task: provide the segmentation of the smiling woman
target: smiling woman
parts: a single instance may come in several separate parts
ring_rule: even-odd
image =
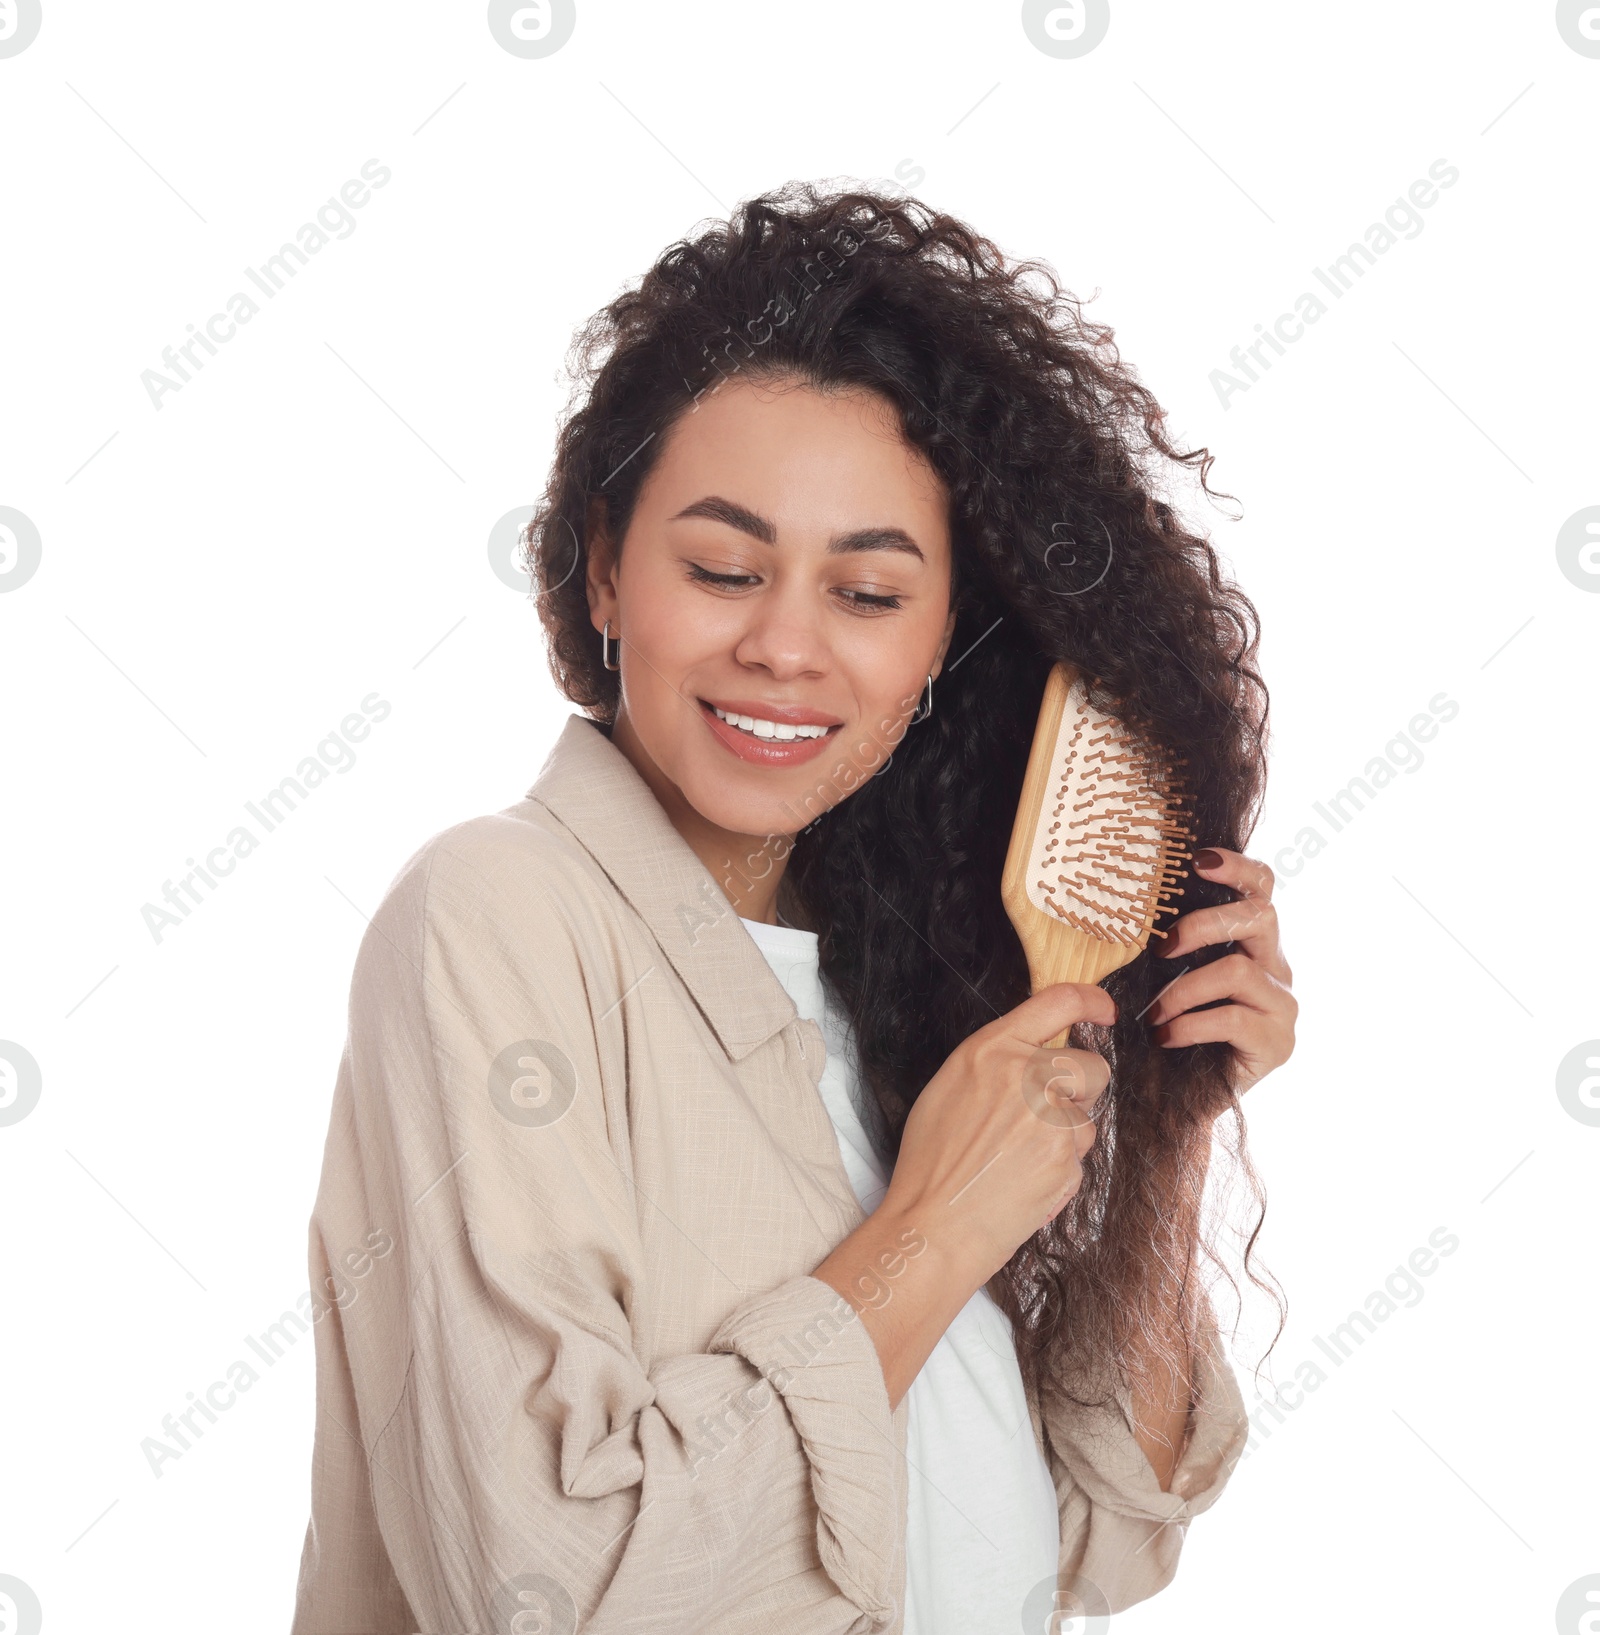
[[[400,870],[362,945],[311,1240],[314,1280],[346,1243],[382,1226],[396,1246],[362,1300],[318,1328],[318,1437],[296,1635],[478,1629],[725,1635],[968,1635],[1105,1615],[1156,1593],[1174,1574],[1188,1523],[1221,1495],[1249,1432],[1204,1275],[1221,1266],[1201,1228],[1215,1125],[1247,1181],[1238,1096],[1290,1053],[1294,1010],[1265,867],[1239,853],[1262,791],[1265,712],[1252,607],[1156,490],[1171,465],[1211,461],[1171,447],[1156,403],[1040,265],[1012,266],[974,230],[917,202],[792,186],[675,245],[583,332],[578,391],[529,540],[554,677],[577,707],[524,800],[436,835]],[[1046,676],[1068,659],[1139,736],[1185,763],[1201,850],[1160,960],[1144,952],[1097,986],[1062,982],[1033,994],[1000,879]]]

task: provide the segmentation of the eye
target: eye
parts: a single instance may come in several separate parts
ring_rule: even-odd
[[[870,615],[896,610],[902,606],[904,598],[899,594],[880,594],[840,587],[838,593],[847,606],[858,612]],[[694,582],[714,586],[720,589],[738,591],[760,582],[760,576],[715,572],[693,562],[686,562],[687,576]]]
[[[855,606],[866,611],[879,611],[898,609],[902,604],[902,597],[898,595],[882,595],[845,589],[841,593]]]
[[[737,589],[749,584],[758,582],[758,577],[751,575],[721,574],[713,572],[691,562],[687,564],[688,575],[694,582],[710,584],[727,589]]]

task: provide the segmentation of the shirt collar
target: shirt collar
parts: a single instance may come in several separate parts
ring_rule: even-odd
[[[569,718],[526,797],[548,808],[592,857],[651,932],[671,966],[689,990],[730,1059],[740,1060],[797,1017],[797,1010],[712,875],[673,826],[651,789],[594,719],[576,713]]]

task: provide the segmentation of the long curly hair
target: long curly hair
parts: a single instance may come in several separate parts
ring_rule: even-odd
[[[794,836],[785,883],[818,931],[821,974],[851,1023],[884,1157],[891,1164],[915,1098],[961,1040],[1029,995],[1027,961],[1001,900],[1001,872],[1047,671],[1060,658],[1080,666],[1114,713],[1183,768],[1199,843],[1242,849],[1257,817],[1265,779],[1266,690],[1254,666],[1259,635],[1255,609],[1161,492],[1176,467],[1196,468],[1205,494],[1211,454],[1172,447],[1159,404],[1043,262],[1015,264],[965,223],[911,198],[789,183],[667,248],[646,274],[580,329],[567,362],[572,389],[546,491],[524,539],[556,685],[599,721],[615,720],[619,677],[602,665],[585,596],[586,525],[599,501],[608,537],[620,543],[664,432],[722,379],[797,380],[822,390],[867,389],[890,403],[904,434],[948,486],[957,620],[931,718],[909,729],[884,768]],[[1119,1009],[1110,1029],[1080,1023],[1073,1038],[1113,1067],[1079,1192],[1054,1220],[1022,1245],[987,1286],[1012,1322],[1022,1374],[1086,1401],[1105,1401],[1103,1368],[1144,1387],[1191,1362],[1204,1271],[1213,1267],[1238,1291],[1221,1255],[1207,1186],[1214,1126],[1255,1208],[1242,1259],[1249,1281],[1281,1298],[1250,1264],[1266,1201],[1248,1158],[1227,1043],[1161,1048],[1142,1017],[1161,988],[1184,970],[1231,952],[1231,943],[1159,963],[1147,951],[1104,980]],[[1183,909],[1234,900],[1232,891],[1190,876]]]

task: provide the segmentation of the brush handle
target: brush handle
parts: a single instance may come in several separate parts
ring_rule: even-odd
[[[1085,983],[1099,985],[1107,975],[1130,961],[1141,950],[1121,944],[1101,942],[1084,936],[1055,934],[1032,942],[1024,935],[1023,940],[1029,965],[1031,990],[1036,993],[1044,987],[1063,982]],[[1049,1041],[1044,1048],[1057,1049],[1067,1044],[1070,1027]]]

